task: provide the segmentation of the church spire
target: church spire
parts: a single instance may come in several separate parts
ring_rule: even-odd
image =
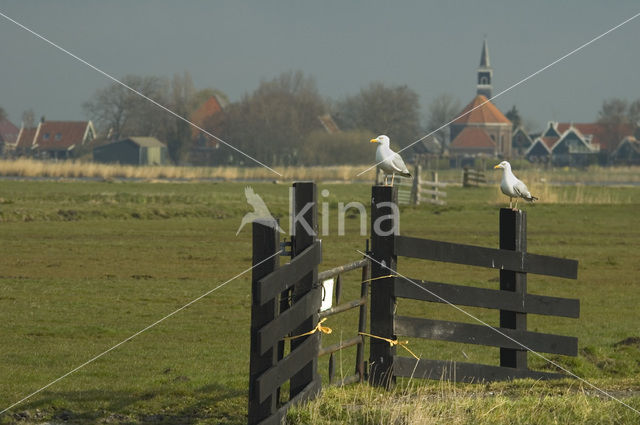
[[[488,46],[486,39],[485,39],[482,47],[480,65],[477,71],[477,95],[483,95],[488,98],[488,99],[492,97],[492,69],[490,65],[490,61],[489,57]]]
[[[482,68],[489,68],[490,66],[488,47],[486,39],[485,39],[483,43],[482,51],[481,55],[480,66]]]

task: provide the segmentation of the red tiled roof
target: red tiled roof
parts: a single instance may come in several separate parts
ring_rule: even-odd
[[[487,123],[497,123],[512,124],[493,103],[489,102],[487,98],[483,95],[478,95],[457,115],[461,117],[457,119],[451,124]]]
[[[559,139],[559,137],[555,137],[550,136],[546,137],[540,137],[540,140],[551,150],[552,148]]]
[[[557,129],[562,134],[572,126],[585,136],[592,136],[591,143],[600,146],[601,150],[609,151],[615,149],[617,144],[621,140],[611,141],[615,146],[609,146],[610,142],[606,137],[607,129],[606,125],[601,123],[557,123]],[[633,134],[633,127],[628,124],[621,124],[618,130],[618,134],[622,137],[628,136]]]
[[[3,141],[7,143],[14,143],[17,139],[18,134],[20,129],[17,127],[7,119],[3,119],[5,120],[0,120],[0,141]]]
[[[37,127],[33,127],[31,128],[23,128],[16,142],[16,147],[26,149],[31,148],[35,135],[37,131]]]
[[[495,143],[484,129],[480,127],[471,126],[469,127],[465,127],[456,137],[451,144],[451,148],[454,150],[491,150],[495,149]]]
[[[204,102],[191,114],[190,119],[192,122],[200,127],[203,127],[205,120],[210,117],[214,115],[222,110],[222,108],[215,96],[212,96]],[[201,132],[196,128],[192,127],[192,138],[197,138]]]
[[[41,125],[36,142],[38,149],[53,150],[65,150],[74,145],[81,145],[87,129],[89,122],[85,121],[44,121]]]

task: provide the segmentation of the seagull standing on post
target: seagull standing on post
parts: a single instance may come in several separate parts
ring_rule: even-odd
[[[518,198],[522,198],[528,202],[532,202],[539,199],[531,195],[526,185],[515,176],[512,172],[510,163],[506,161],[503,161],[499,164],[494,166],[495,169],[499,168],[503,168],[503,174],[500,186],[502,193],[510,197],[510,208],[512,208],[512,198],[516,198],[516,202],[515,209],[517,209]]]
[[[385,135],[381,135],[376,138],[369,141],[372,143],[378,143],[376,154],[376,160],[380,167],[384,171],[385,179],[384,185],[387,186],[387,178],[390,173],[392,176],[391,186],[393,186],[394,176],[398,174],[405,177],[411,177],[411,175],[400,155],[391,150],[389,146],[390,139]]]

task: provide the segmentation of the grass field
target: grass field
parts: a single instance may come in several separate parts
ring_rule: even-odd
[[[250,227],[235,236],[242,215],[249,211],[241,183],[185,183],[37,181],[2,180],[0,186],[0,411],[250,267],[251,260]],[[0,424],[63,423],[209,423],[238,424],[246,422],[249,338],[250,278],[249,272],[1,415]],[[529,317],[529,329],[579,337],[578,358],[551,357],[566,367],[640,409],[640,318],[638,281],[640,238],[640,188],[583,186],[558,187],[536,181],[542,202],[524,207],[528,213],[528,251],[580,260],[578,281],[532,276],[528,279],[529,292],[581,299],[581,319]],[[573,381],[550,383],[523,382],[473,386],[401,381],[397,391],[390,394],[360,386],[327,391],[320,401],[290,413],[292,423],[346,423],[518,423],[579,422],[588,423],[637,423],[638,415],[620,404],[595,395],[592,389]],[[401,233],[448,241],[498,247],[498,209],[506,200],[493,186],[475,189],[449,188],[446,207],[423,206],[402,208]],[[347,215],[346,236],[336,236],[338,202],[359,201],[368,206],[370,185],[319,184],[331,194],[319,200],[329,204],[329,236],[323,236],[324,269],[359,258],[367,237],[359,234],[357,214]],[[431,280],[497,288],[496,271],[409,260],[400,262],[400,273]],[[497,349],[411,340],[411,348],[422,357],[497,364]],[[253,187],[287,229],[288,184],[254,183]],[[470,320],[445,305],[400,302],[398,312],[461,321]],[[335,331],[322,342],[327,345],[354,334],[356,313],[328,324]],[[357,272],[346,280],[345,297],[354,297],[359,290]],[[352,374],[354,352],[346,350],[340,364],[343,374]],[[468,309],[491,324],[497,324],[497,312]],[[548,364],[529,353],[531,367],[549,370]],[[531,406],[541,407],[546,414],[536,416]]]

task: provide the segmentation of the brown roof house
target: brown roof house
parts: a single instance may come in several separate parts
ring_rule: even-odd
[[[577,124],[561,124],[552,121],[547,124],[547,127],[543,133],[533,141],[533,143],[525,153],[525,157],[533,162],[546,162],[551,161],[552,164],[558,166],[584,166],[597,163],[600,150],[600,145],[594,142],[598,139],[592,134],[584,134],[580,128],[589,131],[594,129],[590,126]]]
[[[192,126],[192,144],[188,156],[188,163],[196,165],[210,165],[214,163],[217,155],[217,151],[219,147],[219,141],[209,136],[205,133],[197,128]],[[224,107],[225,103],[222,99],[215,95],[210,97],[199,106],[190,116],[190,121],[199,127],[204,128],[207,121],[222,111]]]
[[[46,121],[43,119],[39,122],[37,127],[27,128],[22,127],[19,132],[14,148],[17,155],[23,155],[32,156],[45,159],[49,158],[58,159],[65,159],[74,157],[77,149],[90,142],[96,137],[95,129],[91,121]]]
[[[19,133],[19,128],[12,123],[8,119],[0,120],[0,154],[4,155],[5,151],[5,145],[9,150],[14,147]]]
[[[490,66],[488,49],[486,39],[483,44],[480,66],[477,71],[477,93],[473,100],[458,114],[459,117],[450,124],[450,153],[455,156],[476,156],[480,154],[510,158],[512,146],[512,123],[493,103],[488,100],[492,95],[492,70]]]

